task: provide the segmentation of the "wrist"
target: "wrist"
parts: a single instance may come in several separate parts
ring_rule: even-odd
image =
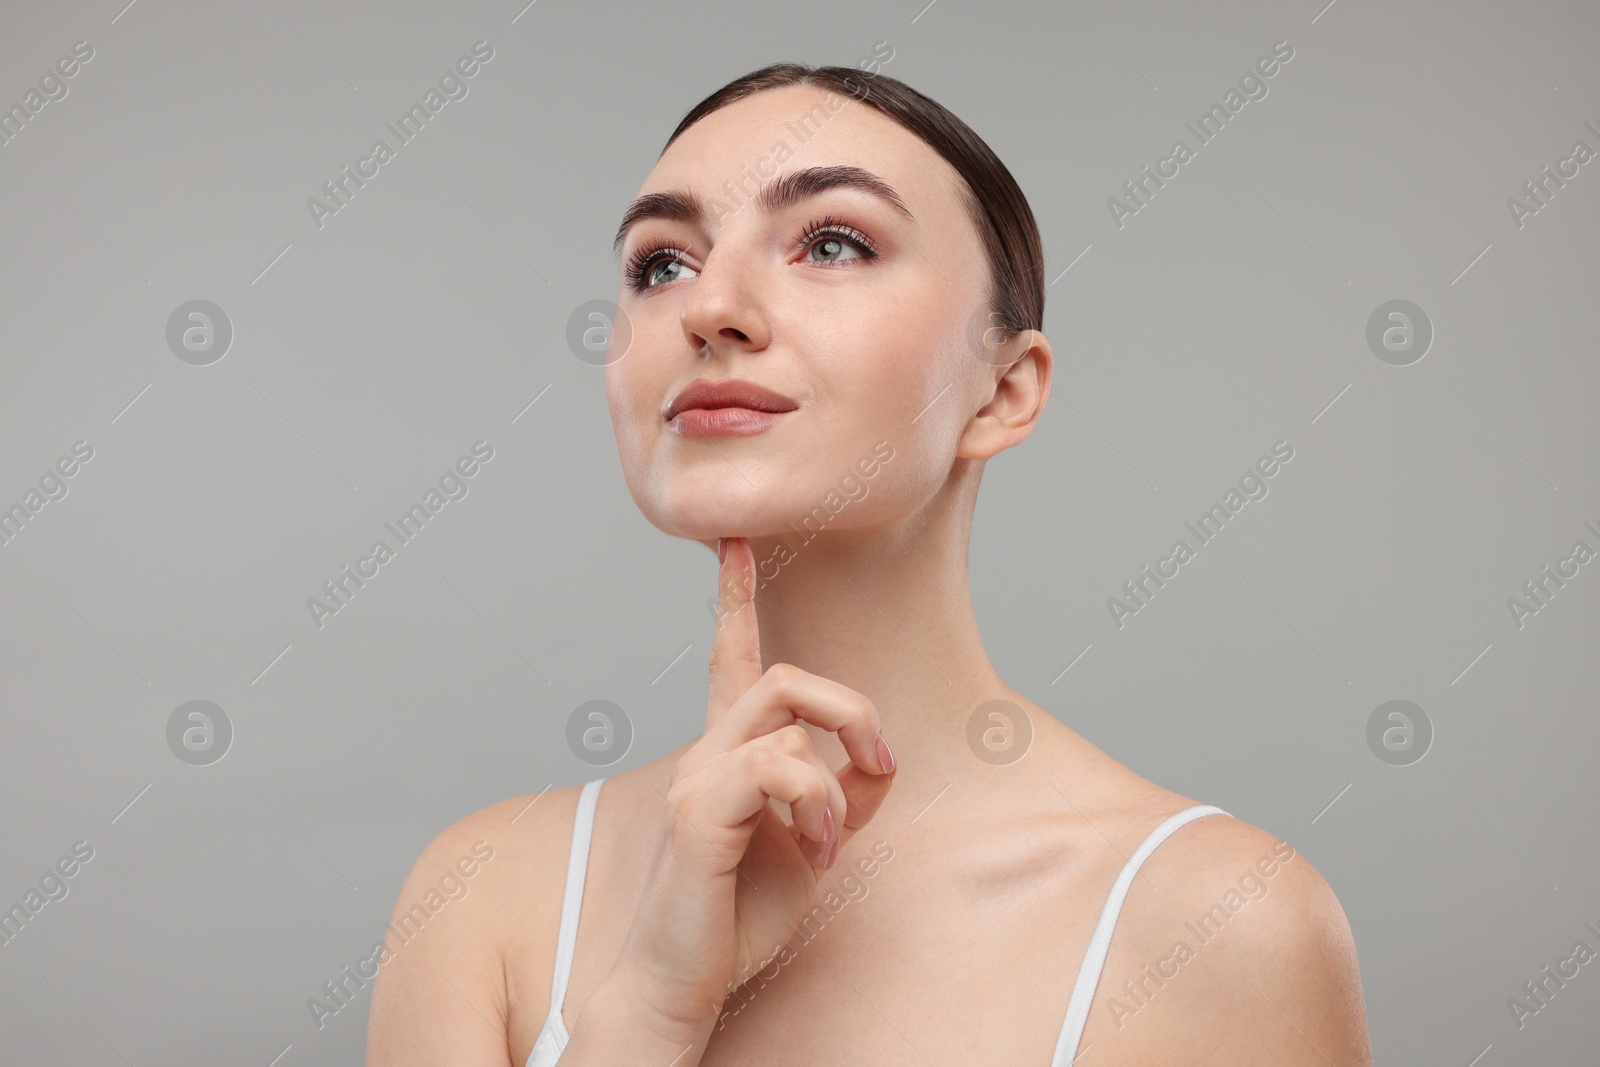
[[[633,1042],[645,1041],[666,1054],[663,1063],[670,1062],[691,1046],[698,1051],[677,1062],[678,1067],[696,1063],[719,1019],[721,1004],[707,1004],[702,1012],[691,1006],[669,1002],[647,976],[619,967],[603,980],[584,1007],[582,1017],[592,1017],[601,1028],[616,1033],[628,1032]]]

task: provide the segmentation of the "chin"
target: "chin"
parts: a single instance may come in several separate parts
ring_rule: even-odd
[[[643,505],[641,509],[652,525],[670,535],[693,540],[715,542],[717,538],[726,536],[755,538],[792,532],[787,517],[789,510],[787,501],[776,501],[770,498],[741,500],[730,488],[725,492],[672,494],[670,501],[658,498]],[[752,496],[758,491],[749,489]]]
[[[715,467],[703,466],[687,471],[670,464],[637,471],[638,477],[628,479],[631,495],[645,518],[656,528],[672,536],[714,543],[721,536],[758,537],[790,531],[789,518],[805,511],[792,473],[764,474],[748,463],[742,464],[744,475],[721,460]]]

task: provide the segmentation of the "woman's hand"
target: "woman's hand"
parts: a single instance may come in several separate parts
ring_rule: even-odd
[[[840,846],[870,820],[891,788],[894,764],[871,700],[850,688],[782,662],[762,671],[755,605],[755,560],[745,538],[728,538],[720,568],[718,621],[710,655],[710,691],[705,732],[678,762],[666,794],[667,810],[644,893],[613,974],[662,1018],[693,1029],[715,1019],[727,995],[775,957],[794,933],[793,923],[810,908],[822,871],[831,866]],[[851,761],[837,773],[828,768],[800,721],[837,733]],[[780,805],[787,805],[795,823],[784,822]]]

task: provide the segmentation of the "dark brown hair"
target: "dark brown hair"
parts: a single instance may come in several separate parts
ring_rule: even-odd
[[[987,144],[964,122],[940,104],[893,77],[840,66],[813,67],[795,63],[779,63],[745,74],[712,93],[689,111],[666,142],[663,152],[687,129],[707,115],[738,100],[765,90],[796,85],[811,85],[845,94],[879,111],[913,133],[950,164],[964,182],[959,194],[983,243],[990,266],[988,302],[992,316],[987,324],[1002,326],[1010,337],[1025,329],[1041,329],[1044,306],[1043,259],[1041,241],[1032,211],[1016,180]]]

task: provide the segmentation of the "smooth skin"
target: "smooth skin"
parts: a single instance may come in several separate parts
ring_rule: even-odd
[[[1052,349],[1041,331],[1026,331],[995,352],[974,355],[972,323],[984,323],[987,264],[952,168],[910,132],[862,104],[806,86],[763,91],[713,113],[683,133],[649,173],[640,193],[689,190],[714,203],[699,221],[644,219],[627,234],[623,257],[648,242],[675,249],[617,301],[633,326],[630,348],[606,367],[607,397],[624,475],[638,507],[657,528],[723,552],[705,731],[670,753],[609,778],[600,796],[564,1021],[572,1036],[562,1066],[824,1063],[1048,1065],[1093,924],[1128,855],[1165,818],[1199,802],[1143,780],[1004,682],[989,663],[975,621],[965,570],[971,519],[984,462],[1028,436],[1050,395]],[[1320,873],[1273,835],[1232,817],[1210,816],[1181,827],[1146,861],[1127,896],[1078,1052],[1083,1065],[1371,1065],[1356,953],[1344,912]],[[368,1067],[522,1067],[546,1014],[578,786],[496,803],[449,826],[424,849],[396,899],[396,925],[479,840],[495,848],[463,898],[440,909],[406,942],[392,935],[372,993]],[[672,395],[695,378],[745,377],[796,400],[798,408],[755,436],[691,439],[674,434],[661,415]],[[828,188],[770,215],[724,191],[750,173],[768,181],[821,165],[861,167],[894,188],[912,217],[862,189]],[[977,759],[966,740],[973,709],[998,698],[1018,706],[1034,732],[1024,757],[1003,766]],[[789,523],[823,502],[847,474],[865,486],[808,542]],[[832,233],[799,243],[808,223],[828,216],[871,238],[876,257]],[[894,452],[868,480],[857,465],[883,440]],[[1210,913],[1214,934],[1201,944],[1189,928]],[[816,135],[800,144],[792,130],[809,113]]]

